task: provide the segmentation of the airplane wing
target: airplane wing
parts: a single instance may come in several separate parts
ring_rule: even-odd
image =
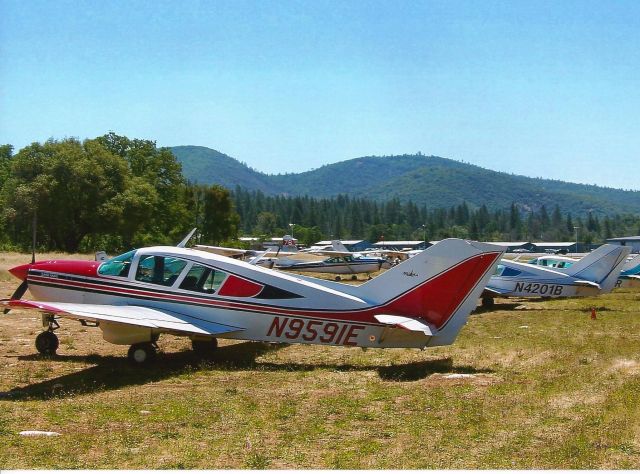
[[[85,321],[96,322],[105,321],[166,330],[192,334],[209,335],[216,335],[240,331],[246,329],[199,319],[179,313],[139,306],[121,305],[123,306],[73,303],[67,303],[21,300],[2,300],[1,304],[12,308],[35,309],[41,312],[54,314],[67,318]]]
[[[243,256],[250,252],[250,251],[242,249],[238,249],[222,247],[211,246],[198,244],[194,246],[195,249],[212,253],[219,255],[230,257],[236,257]]]
[[[353,255],[353,252],[344,251],[326,250],[317,250],[313,251],[309,251],[308,253],[316,255],[329,256],[348,256]]]
[[[433,336],[435,332],[429,325],[417,319],[402,316],[388,315],[374,315],[375,319],[381,323],[397,327],[410,331],[422,332],[428,336]]]

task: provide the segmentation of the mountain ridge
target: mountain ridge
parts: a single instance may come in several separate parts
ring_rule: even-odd
[[[366,156],[325,165],[318,168],[298,173],[268,174],[257,171],[221,152],[206,147],[192,146],[181,146],[170,148],[183,166],[183,172],[190,181],[202,184],[218,184],[231,189],[237,186],[271,195],[330,197],[345,193],[355,198],[365,198],[383,201],[396,198],[432,208],[448,207],[465,202],[472,208],[484,205],[491,209],[506,208],[515,203],[525,210],[537,210],[544,204],[549,211],[558,203],[562,211],[581,215],[590,211],[595,214],[640,213],[640,191],[625,190],[594,185],[572,183],[539,177],[535,178],[491,170],[475,165],[442,157],[422,155]]]

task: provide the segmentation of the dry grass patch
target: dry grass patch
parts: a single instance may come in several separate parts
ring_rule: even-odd
[[[59,356],[47,360],[36,355],[33,340],[40,329],[40,317],[18,310],[0,318],[0,468],[166,468],[324,468],[377,469],[468,468],[637,468],[640,464],[640,387],[637,351],[640,334],[640,294],[627,290],[596,298],[535,301],[498,300],[496,311],[474,314],[454,345],[430,350],[367,350],[316,346],[276,345],[223,341],[216,360],[204,363],[193,356],[186,339],[162,336],[159,364],[143,369],[128,366],[125,347],[104,343],[99,332],[68,321],[61,322]],[[7,267],[30,260],[26,255],[1,256],[0,287],[6,298],[17,284],[5,276]],[[56,438],[23,438],[17,432],[28,429],[58,431],[63,435]],[[598,320],[590,320],[590,307],[598,307]]]

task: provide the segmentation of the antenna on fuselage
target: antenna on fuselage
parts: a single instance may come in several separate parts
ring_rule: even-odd
[[[35,255],[36,239],[37,217],[37,212],[38,211],[34,210],[32,224],[32,259],[31,263],[34,264],[35,262]]]
[[[193,228],[189,234],[179,243],[177,245],[178,248],[184,248],[189,240],[192,238],[195,233],[197,229],[198,228]]]

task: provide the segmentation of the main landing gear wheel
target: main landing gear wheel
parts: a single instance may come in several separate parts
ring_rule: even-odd
[[[129,348],[128,354],[128,360],[134,364],[141,365],[148,364],[156,358],[157,354],[156,348],[153,344],[149,342],[134,344]]]
[[[208,358],[213,356],[216,352],[218,347],[218,342],[216,338],[214,338],[207,340],[192,340],[192,348],[195,353],[199,356],[204,358]]]
[[[341,281],[341,277],[338,275],[336,276],[335,277],[335,281],[339,281],[337,282]]]
[[[59,341],[57,336],[53,332],[49,331],[44,331],[37,336],[35,342],[35,346],[39,353],[45,356],[54,356],[59,346]]]
[[[493,297],[489,296],[486,296],[482,298],[482,308],[485,309],[492,309],[494,306],[494,301]]]

